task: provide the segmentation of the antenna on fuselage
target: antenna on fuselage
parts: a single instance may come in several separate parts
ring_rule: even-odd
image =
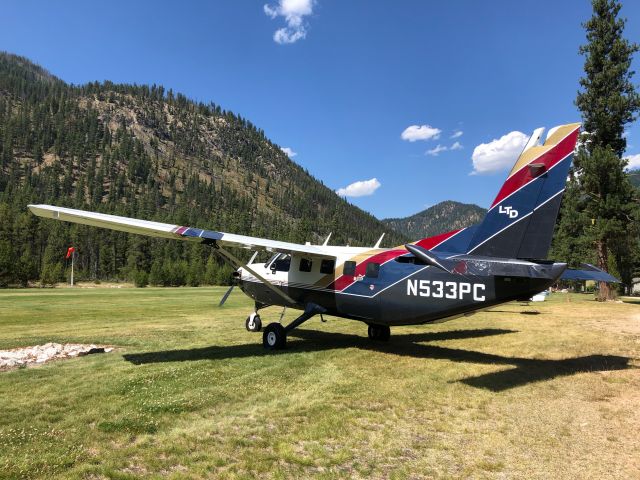
[[[383,239],[385,235],[385,233],[382,233],[382,234],[376,243],[373,248],[379,248]]]
[[[330,232],[323,243],[322,246],[327,246],[330,238],[331,238],[332,232]]]

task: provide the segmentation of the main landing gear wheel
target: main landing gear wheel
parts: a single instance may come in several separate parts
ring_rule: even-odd
[[[384,341],[388,341],[390,337],[390,327],[384,325],[368,324],[368,335],[371,340]]]
[[[286,344],[286,332],[284,327],[279,323],[274,322],[269,324],[265,329],[263,333],[263,344],[265,348],[272,350],[281,349],[285,348]]]
[[[261,330],[262,326],[261,320],[259,315],[257,313],[253,313],[248,317],[247,318],[245,324],[246,329],[249,331],[254,332],[258,332]]]

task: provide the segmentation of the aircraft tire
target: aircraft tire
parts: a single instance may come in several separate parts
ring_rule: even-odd
[[[248,316],[245,322],[245,326],[248,331],[253,332],[258,332],[262,329],[262,325],[260,317],[257,313],[249,316]],[[251,321],[251,316],[253,315],[253,321],[252,323]]]
[[[275,322],[269,324],[265,329],[263,333],[263,346],[267,349],[271,350],[284,349],[286,345],[286,332],[284,328],[280,323]]]
[[[368,335],[371,340],[382,341],[388,341],[390,337],[390,330],[389,326],[372,324],[368,324]]]

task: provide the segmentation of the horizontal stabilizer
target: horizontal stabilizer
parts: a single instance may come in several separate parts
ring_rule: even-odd
[[[566,268],[566,263],[552,263],[548,262],[538,263],[526,260],[469,255],[460,255],[446,256],[413,244],[404,245],[408,251],[427,265],[435,267],[451,274],[466,276],[489,276],[520,277],[539,278],[556,280]]]
[[[620,281],[608,273],[590,264],[581,264],[581,269],[567,269],[560,278],[562,280],[590,280],[607,282],[612,283],[620,283]]]
[[[450,260],[442,257],[435,253],[417,245],[410,244],[406,244],[405,248],[416,257],[422,260],[427,264],[438,268],[449,273],[454,273],[455,266],[457,262],[453,262]]]

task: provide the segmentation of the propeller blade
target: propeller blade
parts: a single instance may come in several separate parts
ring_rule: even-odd
[[[222,307],[228,298],[235,286],[236,285],[232,285],[226,292],[222,298],[219,304],[219,307]]]

